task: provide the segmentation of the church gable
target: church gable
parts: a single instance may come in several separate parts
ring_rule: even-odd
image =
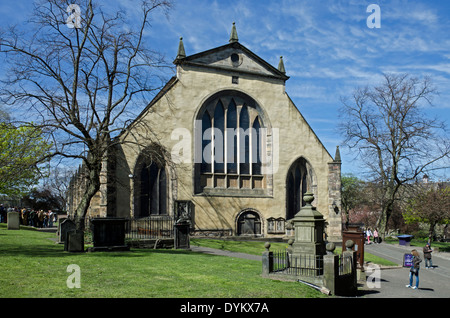
[[[229,44],[199,53],[190,56],[186,56],[183,43],[181,37],[177,57],[173,63],[177,65],[188,65],[200,67],[211,68],[218,70],[222,70],[276,78],[285,81],[290,77],[285,75],[284,66],[281,57],[280,59],[280,63],[277,69],[255,54],[238,42],[237,34],[233,23],[233,28],[230,39]]]
[[[213,50],[207,51],[187,57],[182,64],[226,70],[227,71],[232,71],[276,78],[283,80],[286,80],[288,77],[278,70],[254,54],[243,46],[237,43],[235,43],[230,45],[230,44],[217,48]]]

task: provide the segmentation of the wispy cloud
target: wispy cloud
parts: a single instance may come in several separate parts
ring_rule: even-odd
[[[432,77],[437,89],[441,94],[437,99],[441,118],[450,122],[449,100],[450,96],[450,20],[448,16],[450,9],[450,1],[402,0],[365,1],[355,0],[327,0],[317,1],[281,0],[277,1],[261,0],[178,0],[167,18],[161,14],[154,17],[151,22],[151,27],[146,34],[147,45],[169,57],[175,58],[179,36],[183,37],[187,54],[193,54],[228,43],[232,22],[236,22],[240,42],[272,65],[277,66],[279,55],[283,56],[287,73],[290,78],[286,85],[286,90],[330,152],[334,154],[334,146],[339,143],[339,136],[330,132],[336,123],[341,96],[349,96],[355,87],[380,83],[382,72],[408,72],[418,76],[428,75]],[[31,7],[31,0],[0,1],[1,27],[24,20]],[[372,3],[378,3],[381,9],[381,29],[369,29],[366,24],[367,6]],[[102,4],[110,6],[121,5],[133,16],[139,12],[138,0],[111,0]]]

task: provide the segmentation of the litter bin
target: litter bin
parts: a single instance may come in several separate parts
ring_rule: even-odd
[[[410,246],[411,239],[413,238],[413,235],[400,235],[396,237],[399,239],[399,245],[406,246]]]

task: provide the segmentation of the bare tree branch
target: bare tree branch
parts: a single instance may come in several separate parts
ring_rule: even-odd
[[[385,230],[396,197],[401,186],[415,180],[422,174],[434,169],[436,164],[440,164],[449,159],[450,153],[450,143],[445,125],[437,119],[432,119],[425,115],[423,110],[425,105],[431,105],[432,98],[436,93],[429,78],[421,80],[406,74],[394,75],[385,74],[383,83],[373,88],[368,87],[356,89],[351,103],[344,99],[339,127],[345,139],[343,143],[352,150],[356,150],[366,169],[370,173],[372,181],[378,184],[382,190],[382,215],[377,225]]]
[[[33,117],[33,125],[43,131],[53,143],[53,150],[47,157],[59,157],[81,159],[86,169],[87,184],[82,203],[78,206],[76,214],[82,218],[86,213],[91,199],[100,188],[100,174],[102,163],[117,141],[113,138],[123,132],[130,119],[147,106],[154,92],[162,87],[158,74],[160,67],[169,67],[160,55],[144,47],[144,32],[149,25],[150,17],[161,9],[166,15],[171,6],[171,2],[163,0],[141,1],[141,21],[128,21],[125,14],[120,10],[110,13],[93,0],[66,1],[58,0],[47,0],[36,4],[30,24],[33,31],[32,36],[19,32],[17,28],[11,28],[7,34],[1,34],[1,52],[7,54],[10,68],[7,79],[1,84],[0,97],[4,104],[23,111],[28,116],[22,116],[18,121],[26,121]],[[67,24],[67,7],[74,4],[81,8],[80,25],[70,28]]]

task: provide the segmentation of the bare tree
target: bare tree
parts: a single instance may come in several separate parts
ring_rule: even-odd
[[[10,68],[7,81],[3,82],[0,92],[0,96],[5,104],[21,110],[28,115],[26,120],[32,120],[34,125],[42,129],[53,142],[54,148],[49,156],[81,160],[86,170],[86,185],[85,190],[74,216],[80,229],[84,227],[83,221],[92,198],[100,188],[100,173],[107,154],[120,140],[114,137],[121,133],[132,118],[146,106],[153,92],[161,88],[158,69],[166,65],[161,56],[144,45],[144,32],[149,26],[151,14],[157,14],[161,9],[166,15],[171,6],[170,1],[160,0],[141,1],[141,20],[128,21],[124,11],[114,10],[106,2],[104,7],[94,4],[93,0],[68,1],[56,0],[47,0],[35,5],[30,23],[32,28],[21,32],[17,26],[0,35],[2,53],[6,53]]]
[[[384,80],[379,86],[359,88],[355,90],[351,100],[343,100],[343,106],[341,112],[340,130],[345,138],[344,142],[351,150],[355,150],[369,174],[370,181],[380,186],[381,215],[377,222],[377,226],[382,233],[386,232],[389,219],[400,187],[409,183],[422,174],[438,167],[444,160],[448,160],[450,152],[450,145],[444,124],[438,120],[427,117],[423,108],[427,104],[431,104],[432,98],[436,93],[428,78],[420,80],[405,74],[400,75],[384,75]]]

